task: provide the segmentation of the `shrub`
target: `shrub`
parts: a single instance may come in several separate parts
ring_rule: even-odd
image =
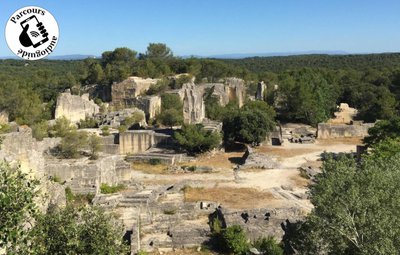
[[[234,225],[227,228],[222,232],[222,236],[225,246],[228,251],[233,253],[237,255],[245,255],[248,251],[250,247],[246,236],[242,228],[238,225]]]
[[[182,110],[180,111],[179,111],[175,109],[169,109],[162,111],[158,116],[158,121],[162,124],[166,126],[170,126],[171,127],[177,125],[181,125],[183,122],[183,114]]]
[[[97,121],[93,118],[88,117],[86,116],[85,120],[80,120],[80,123],[78,125],[80,129],[87,128],[97,128],[98,126],[98,125]]]
[[[109,130],[109,126],[104,126],[101,128],[102,132],[101,135],[104,136],[109,136],[111,134]]]
[[[40,121],[42,122],[35,123],[32,127],[32,135],[36,140],[40,141],[44,140],[42,139],[49,136],[49,127],[47,121]]]
[[[101,138],[99,137],[95,134],[91,134],[88,138],[88,144],[90,152],[90,159],[94,160],[98,158],[98,153],[101,149],[102,147],[101,142]]]
[[[100,187],[100,190],[102,194],[110,194],[118,192],[126,188],[125,185],[121,184],[111,186],[105,183],[102,183]]]
[[[149,160],[149,164],[152,165],[157,165],[161,164],[161,160],[157,158],[152,158]]]
[[[76,129],[75,127],[71,125],[71,123],[67,118],[63,117],[56,119],[56,121],[54,125],[49,128],[49,136],[52,137],[63,137],[67,135],[70,132]]]
[[[284,253],[283,249],[282,248],[278,242],[276,241],[274,237],[270,236],[266,238],[261,238],[257,240],[253,243],[253,246],[259,250],[262,254],[275,255],[283,255]]]
[[[88,136],[86,132],[70,131],[72,132],[67,133],[62,139],[60,145],[58,146],[59,150],[59,156],[63,157],[64,158],[77,158],[80,156],[82,149],[84,149],[88,144]]]

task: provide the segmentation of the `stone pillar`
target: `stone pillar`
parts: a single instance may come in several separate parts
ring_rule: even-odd
[[[266,91],[266,84],[262,81],[258,83],[257,90],[255,97],[256,100],[264,100],[264,95]]]

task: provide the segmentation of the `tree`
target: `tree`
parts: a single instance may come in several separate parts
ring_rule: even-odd
[[[175,109],[171,108],[171,109],[164,110],[158,115],[157,120],[162,124],[166,126],[170,126],[171,127],[177,125],[181,125],[183,122],[183,115],[182,111],[179,111]]]
[[[63,157],[64,158],[78,158],[84,148],[86,148],[88,144],[88,136],[86,132],[79,132],[75,130],[68,132],[62,139],[58,147],[59,149],[59,155]]]
[[[246,143],[254,145],[259,145],[266,138],[267,134],[273,130],[275,124],[274,120],[275,114],[275,110],[266,103],[262,101],[253,101],[255,102],[250,102],[244,105],[242,109],[230,112],[224,119],[223,122],[224,140],[229,143],[234,141]]]
[[[283,255],[284,253],[283,249],[275,239],[273,236],[270,236],[266,238],[264,237],[259,239],[254,242],[253,246],[259,251],[263,254],[272,255]]]
[[[43,121],[36,123],[32,126],[32,136],[39,141],[40,141],[44,140],[42,139],[49,136],[48,131],[49,127],[47,121],[43,120]]]
[[[35,235],[34,244],[37,250],[35,254],[61,254],[80,254],[84,255],[97,254],[112,254],[119,255],[126,254],[129,250],[129,246],[122,241],[123,229],[122,225],[118,224],[114,219],[103,211],[97,208],[88,207],[84,208],[76,208],[69,206],[61,211],[53,211],[38,218],[38,221],[33,231]]]
[[[224,242],[225,245],[228,251],[231,252],[236,255],[246,255],[250,247],[246,235],[243,230],[239,225],[233,225],[223,230],[222,235]]]
[[[394,156],[389,158],[365,158],[359,165],[350,157],[341,157],[336,160],[331,158],[324,162],[321,174],[317,175],[315,183],[311,188],[311,201],[314,206],[314,210],[307,218],[305,222],[300,224],[295,228],[294,238],[288,243],[301,254],[352,254],[356,255],[363,254],[397,254],[400,249],[400,193],[398,186],[400,179],[400,154]]]
[[[63,137],[65,136],[72,131],[76,129],[67,118],[63,116],[63,117],[56,119],[55,124],[49,128],[49,136],[52,137]]]
[[[93,160],[98,158],[98,152],[101,150],[102,146],[101,142],[102,142],[101,138],[95,134],[91,134],[88,138],[88,145],[90,152],[90,159],[94,159]]]
[[[174,139],[177,141],[181,148],[188,152],[190,154],[194,154],[201,153],[212,150],[217,147],[220,143],[221,139],[218,133],[210,131],[205,130],[201,124],[191,124],[187,125],[183,125],[181,130],[174,132]]]
[[[173,57],[173,54],[170,48],[165,45],[167,44],[161,43],[150,43],[147,48],[146,55],[145,53],[145,58],[154,59],[168,59]]]
[[[400,134],[400,117],[395,117],[388,120],[385,120],[379,121],[372,127],[368,130],[368,136],[363,139],[364,143],[368,146],[372,146],[370,145],[376,144],[388,138],[397,138]]]
[[[29,254],[31,250],[29,244],[31,241],[30,229],[38,212],[35,204],[34,199],[37,194],[37,189],[38,181],[34,179],[29,178],[27,174],[21,172],[20,168],[14,169],[7,164],[1,161],[0,166],[0,250],[5,249],[6,254]]]
[[[183,109],[183,104],[178,94],[171,94],[165,93],[161,95],[161,102],[162,100],[161,108],[162,112],[164,110],[171,109],[175,109],[179,111]]]
[[[104,72],[102,67],[99,63],[95,62],[89,66],[87,81],[90,84],[95,84],[99,83],[103,81],[105,77]]]

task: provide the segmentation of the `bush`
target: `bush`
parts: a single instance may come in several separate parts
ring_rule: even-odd
[[[101,128],[102,132],[101,135],[104,136],[109,136],[111,134],[109,130],[109,126],[104,126]]]
[[[41,141],[46,137],[50,136],[49,135],[49,127],[47,121],[40,121],[42,122],[35,123],[32,127],[32,135],[36,140]]]
[[[161,160],[157,158],[152,158],[149,160],[149,164],[152,165],[157,165],[161,164]]]
[[[145,117],[142,112],[136,111],[131,114],[131,116],[127,117],[123,120],[121,124],[125,126],[129,129],[132,125],[137,124],[143,121]]]
[[[253,243],[253,246],[259,250],[262,254],[275,255],[283,255],[284,253],[283,249],[282,248],[278,242],[271,236],[270,236],[266,238],[261,238],[257,240]]]
[[[187,125],[183,125],[182,129],[174,133],[174,137],[182,149],[183,149],[190,154],[194,154],[201,153],[212,150],[217,147],[220,143],[221,139],[219,134],[215,132],[205,130],[201,124],[191,124]]]
[[[62,139],[60,145],[58,146],[59,152],[59,156],[60,156],[64,158],[78,158],[80,155],[83,149],[87,147],[88,143],[88,136],[86,132],[70,131],[72,132],[67,133]]]
[[[125,185],[121,184],[111,186],[105,183],[102,183],[100,187],[100,190],[102,194],[109,194],[116,193],[126,188]]]
[[[67,118],[63,117],[56,119],[56,121],[54,125],[49,128],[49,136],[52,137],[63,137],[67,135],[70,132],[76,129]]]
[[[88,145],[90,152],[90,159],[94,160],[98,158],[98,153],[101,149],[102,147],[101,142],[102,142],[100,137],[99,137],[95,134],[91,134],[88,138]]]
[[[162,111],[158,116],[158,121],[162,124],[166,126],[170,126],[171,127],[177,125],[181,125],[183,122],[183,114],[182,110],[180,111],[179,111],[175,109],[169,109]]]
[[[222,235],[223,240],[227,251],[234,253],[236,255],[244,255],[248,252],[250,247],[247,239],[246,235],[243,230],[239,225],[233,225],[223,230]]]
[[[94,118],[86,117],[85,120],[80,120],[80,123],[78,125],[80,129],[89,128],[96,128],[98,127],[98,123],[97,122]]]

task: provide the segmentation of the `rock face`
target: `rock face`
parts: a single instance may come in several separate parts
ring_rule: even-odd
[[[270,236],[274,236],[277,240],[281,240],[284,233],[282,226],[288,221],[293,222],[303,219],[305,213],[299,208],[292,207],[294,208],[277,208],[271,209],[267,208],[259,209],[243,210],[219,208],[210,216],[211,220],[218,218],[222,224],[223,227],[227,227],[235,225],[240,225],[244,230],[252,241],[256,240],[261,237]]]
[[[183,112],[184,122],[188,124],[197,123],[201,123],[205,117],[205,106],[203,96],[203,90],[195,85],[192,81],[191,83],[187,83],[183,85],[182,89],[183,99]]]
[[[101,183],[106,183],[110,185],[115,185],[125,180],[129,180],[131,177],[130,164],[124,161],[124,157],[117,155],[110,155],[99,158],[97,161],[91,161],[85,158],[83,159],[77,159],[65,160],[54,159],[46,161],[45,170],[48,176],[54,177],[56,176],[61,179],[61,182],[65,182],[66,186],[70,187],[73,193],[79,193],[83,194],[100,192],[99,190]]]
[[[20,126],[17,132],[14,132],[3,135],[4,139],[1,145],[0,156],[0,160],[5,160],[13,165],[21,165],[21,170],[27,173],[31,172],[33,176],[39,179],[43,178],[45,174],[44,168],[45,160],[43,153],[48,150],[58,145],[61,140],[60,138],[44,138],[43,141],[36,141],[32,136],[32,130],[28,127],[24,126]]]
[[[61,93],[57,99],[57,103],[55,111],[55,117],[56,119],[64,116],[72,122],[76,123],[83,119],[87,116],[92,117],[99,112],[99,105],[95,104],[93,100],[89,100],[89,94],[85,94],[81,96],[73,95],[69,92],[64,92],[66,93]]]
[[[262,81],[258,83],[257,88],[257,89],[255,97],[256,100],[264,100],[264,96],[266,92],[266,84]]]
[[[142,121],[138,124],[143,127],[147,126],[146,120],[145,117],[145,113],[141,110],[137,108],[127,108],[119,111],[111,112],[101,116],[97,116],[99,117],[99,122],[100,126],[105,125],[110,126],[114,128],[118,128],[125,119],[135,114],[142,116]]]
[[[328,123],[331,124],[351,124],[354,118],[357,114],[357,110],[354,108],[348,107],[350,106],[346,103],[341,103],[339,107],[337,112],[335,112],[335,118],[328,120]]]
[[[244,80],[237,78],[227,78],[224,83],[209,83],[197,85],[204,90],[207,89],[213,89],[212,96],[218,99],[219,103],[223,106],[227,105],[230,101],[236,101],[240,107],[242,107],[245,99],[245,85]]]
[[[9,121],[9,116],[7,112],[3,111],[1,111],[0,114],[0,125],[5,124],[7,124]]]
[[[146,118],[148,119],[152,119],[161,112],[161,97],[159,96],[142,96],[144,97],[139,97],[134,100],[134,105],[138,108],[142,110],[146,114]]]
[[[121,82],[113,84],[111,89],[112,105],[113,106],[120,109],[123,108],[127,108],[135,106],[135,100],[140,94],[145,92],[149,89],[151,85],[156,84],[160,79],[152,79],[148,78],[146,79],[139,77],[132,76]]]

